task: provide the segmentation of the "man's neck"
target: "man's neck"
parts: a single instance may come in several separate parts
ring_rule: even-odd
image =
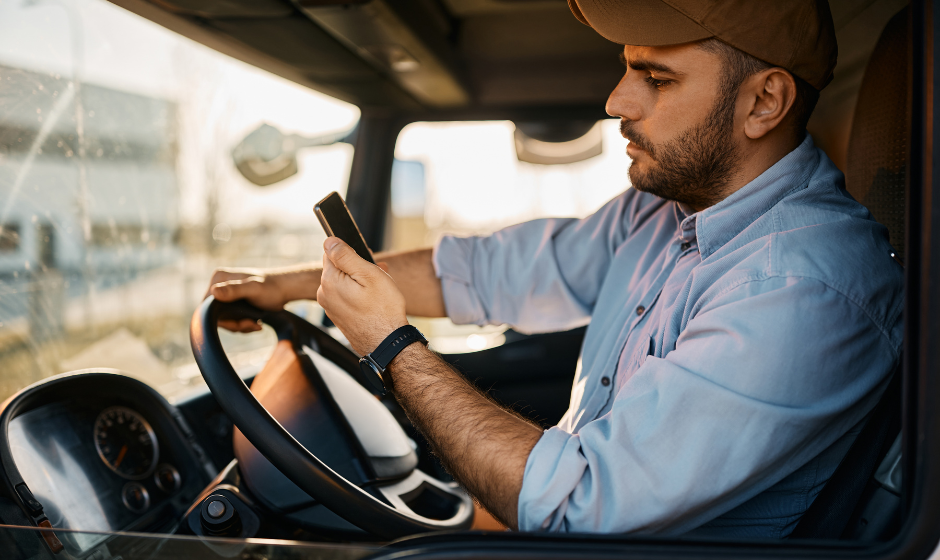
[[[737,171],[728,182],[724,190],[724,196],[719,200],[715,204],[733,194],[751,182],[799,146],[805,138],[805,134],[795,138],[792,134],[788,134],[786,138],[763,138],[757,141],[748,140],[747,144],[741,149],[741,163]],[[699,212],[709,207],[694,207],[695,212]]]

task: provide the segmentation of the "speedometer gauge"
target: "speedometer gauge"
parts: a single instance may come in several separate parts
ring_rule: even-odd
[[[126,479],[138,480],[149,476],[155,469],[159,453],[157,440],[154,431],[146,420],[138,413],[128,408],[118,406],[105,409],[97,417],[94,428],[95,447],[102,461],[113,471]]]

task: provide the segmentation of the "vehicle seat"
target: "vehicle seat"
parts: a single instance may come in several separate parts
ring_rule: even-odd
[[[866,206],[877,221],[886,226],[898,260],[903,263],[905,258],[906,175],[910,138],[909,77],[909,8],[905,8],[891,19],[883,31],[866,68],[854,114],[849,142],[846,187],[854,198]],[[885,540],[891,537],[900,525],[900,456],[901,376],[898,368],[882,398],[838,468],[806,512],[792,533],[790,538]]]
[[[891,19],[881,34],[866,69],[855,110],[849,142],[846,175],[846,187],[853,197],[867,207],[876,220],[888,228],[890,241],[901,261],[905,258],[905,200],[906,177],[910,138],[909,77],[910,72],[909,37],[910,8],[905,8]]]

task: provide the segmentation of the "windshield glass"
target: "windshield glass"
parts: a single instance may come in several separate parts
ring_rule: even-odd
[[[344,143],[298,151],[296,174],[269,186],[257,186],[237,170],[233,153],[247,135],[258,130],[249,146],[268,160],[271,134],[295,134],[309,138],[351,129],[358,120],[358,109],[217,53],[102,0],[0,2],[0,361],[0,399],[50,375],[85,368],[118,368],[150,384],[172,399],[202,383],[188,344],[188,322],[215,266],[271,267],[320,258],[323,234],[310,209],[331,190],[345,192],[353,147]],[[223,335],[234,365],[249,373],[267,358],[275,337],[269,332],[258,336]],[[263,174],[275,171],[277,160],[245,171]],[[312,305],[300,305],[300,312],[316,312]]]

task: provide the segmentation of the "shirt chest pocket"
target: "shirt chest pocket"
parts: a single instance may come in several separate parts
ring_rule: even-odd
[[[633,355],[632,360],[633,369],[636,369],[642,366],[645,362],[648,356],[654,353],[655,347],[655,342],[653,336],[648,333],[643,334],[638,343]]]
[[[653,348],[653,338],[648,334],[643,334],[632,351],[629,358],[621,362],[622,367],[617,373],[617,382],[615,388],[618,392],[643,364]]]

